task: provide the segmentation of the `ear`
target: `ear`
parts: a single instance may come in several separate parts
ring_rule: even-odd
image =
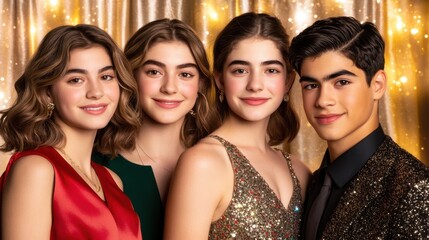
[[[44,97],[45,97],[47,101],[52,102],[51,91],[50,93],[51,88],[47,88],[45,91]]]
[[[291,71],[291,72],[287,74],[286,81],[286,90],[285,94],[288,94],[290,91],[295,81],[296,76],[296,72],[295,71]]]
[[[216,71],[215,70],[213,74],[214,76],[215,82],[218,89],[223,90],[224,88],[222,74]]]
[[[374,76],[371,82],[371,86],[373,93],[374,100],[378,100],[382,98],[385,92],[387,87],[387,83],[386,74],[384,70],[379,70]]]

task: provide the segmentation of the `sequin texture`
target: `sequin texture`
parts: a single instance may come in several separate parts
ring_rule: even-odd
[[[269,186],[262,177],[253,167],[243,154],[240,152],[236,146],[217,136],[211,136],[217,139],[224,145],[229,156],[232,164],[234,175],[234,188],[232,198],[229,205],[221,218],[211,224],[209,235],[209,239],[298,239],[302,212],[302,208],[301,189],[297,178],[293,170],[289,154],[282,152],[288,164],[291,173],[293,184],[293,192],[287,210]]]
[[[322,235],[322,239],[420,239],[429,239],[429,168],[396,144],[391,138],[387,137],[375,154],[367,162],[350,185],[342,197]]]

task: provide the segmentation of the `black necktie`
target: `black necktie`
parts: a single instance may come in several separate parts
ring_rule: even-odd
[[[319,194],[314,201],[310,209],[308,216],[307,225],[305,231],[305,239],[308,240],[312,240],[316,239],[317,235],[317,232],[320,220],[324,211],[327,201],[328,198],[331,191],[331,179],[327,172],[325,175],[325,179],[323,185]]]

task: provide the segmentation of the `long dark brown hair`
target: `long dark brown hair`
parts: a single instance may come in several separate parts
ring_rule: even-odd
[[[277,47],[281,53],[286,64],[287,76],[285,81],[294,81],[294,77],[293,70],[288,61],[289,38],[279,19],[269,14],[249,12],[233,18],[218,35],[215,41],[213,52],[214,60],[214,71],[218,74],[222,74],[225,61],[235,45],[242,40],[255,37],[271,40]],[[299,121],[290,101],[281,103],[278,108],[270,117],[267,133],[269,137],[269,144],[273,146],[280,144],[285,140],[290,141],[294,139],[298,132],[299,128]],[[223,120],[230,110],[226,100],[222,102],[217,102],[216,107],[217,111]],[[285,84],[291,87],[293,83]]]

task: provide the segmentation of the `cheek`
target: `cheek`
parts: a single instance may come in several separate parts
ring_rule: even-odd
[[[364,86],[357,86],[353,88],[349,87],[346,91],[339,92],[341,93],[341,99],[346,103],[349,105],[354,105],[367,104],[369,100],[370,102],[371,100],[371,94],[370,89]]]
[[[110,99],[116,102],[120,101],[119,100],[120,93],[120,89],[118,83],[114,84],[112,84],[108,86],[106,86],[105,90],[105,94],[109,96]]]
[[[243,79],[242,81],[236,80],[232,78],[230,79],[225,79],[224,84],[224,92],[225,96],[234,95],[235,93],[239,93],[245,89],[246,87],[246,80]]]
[[[149,80],[147,79],[141,78],[137,80],[138,84],[138,89],[140,97],[145,97],[150,96],[159,92],[160,90],[160,86],[157,82],[157,81],[153,79]]]
[[[315,103],[317,97],[316,95],[316,91],[308,91],[302,90],[301,92],[302,96],[302,100],[304,108],[305,109],[310,109]]]
[[[283,98],[283,96],[286,92],[286,87],[284,78],[275,78],[277,79],[272,79],[267,82],[266,85],[267,88],[271,89],[272,92],[276,94],[274,95],[281,95]]]
[[[198,94],[199,86],[199,82],[197,81],[191,81],[189,82],[184,82],[179,86],[181,94],[188,97],[189,98],[196,98]]]
[[[80,99],[85,99],[85,95],[84,91],[80,90],[76,90],[74,91],[70,89],[69,90],[57,91],[53,97],[52,95],[54,103],[56,106],[61,105],[66,106],[70,105],[74,103],[77,103],[82,100]]]

